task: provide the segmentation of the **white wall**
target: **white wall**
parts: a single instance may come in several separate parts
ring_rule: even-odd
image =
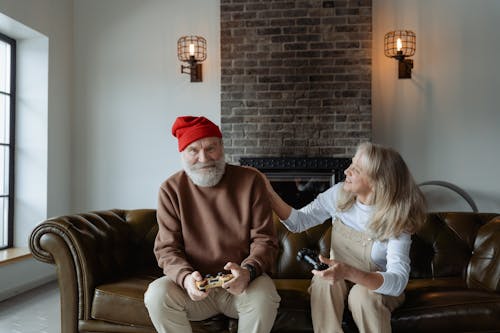
[[[14,247],[27,247],[31,230],[41,221],[52,215],[63,214],[70,209],[71,190],[70,185],[70,146],[69,129],[72,106],[72,3],[65,0],[36,0],[10,1],[0,0],[0,31],[16,39],[17,43],[18,63],[16,138],[16,185]],[[18,293],[54,278],[55,270],[53,266],[28,259],[0,266],[0,300]]]
[[[30,232],[39,221],[51,216],[98,209],[156,207],[157,192],[161,181],[180,168],[177,143],[170,133],[172,123],[178,115],[204,115],[220,124],[220,89],[219,0],[184,0],[180,1],[152,0],[141,1],[131,0],[0,0],[0,12],[6,16],[0,19],[0,28],[4,33],[12,31],[12,22],[17,22],[39,38],[30,40],[22,35],[16,35],[25,49],[42,44],[45,38],[45,66],[41,66],[36,79],[41,79],[45,68],[45,83],[28,99],[19,100],[23,106],[33,106],[38,112],[29,121],[36,120],[34,131],[19,132],[38,157],[41,164],[29,164],[28,169],[37,170],[19,180],[17,186],[31,191],[19,190],[18,211],[16,222],[15,246],[26,246]],[[53,267],[31,259],[0,267],[0,299],[13,295],[53,277]],[[203,69],[204,80],[200,83],[190,83],[188,74],[180,74],[180,64],[176,55],[176,43],[179,36],[198,33],[208,40],[208,56]],[[23,95],[31,81],[25,81],[26,85],[20,86],[19,95]],[[29,154],[17,159],[24,162],[30,158]],[[30,204],[23,199],[23,192],[34,204]]]
[[[204,115],[220,125],[220,93],[219,0],[188,0],[176,1],[154,0],[141,1],[133,0],[75,0],[75,117],[73,125],[73,185],[74,191],[73,210],[81,211],[116,208],[155,208],[159,184],[170,175],[181,168],[177,142],[171,134],[171,125],[178,115]],[[207,39],[208,51],[207,59],[203,64],[203,83],[190,83],[188,75],[180,73],[180,63],[177,59],[177,39],[183,35],[202,35]]]
[[[70,207],[71,199],[70,176],[71,172],[70,163],[70,142],[72,105],[73,81],[72,69],[73,63],[73,29],[72,25],[73,17],[72,13],[73,7],[72,1],[64,0],[0,0],[0,12],[48,38],[48,84],[46,96],[46,121],[43,125],[45,128],[46,136],[44,145],[47,150],[47,169],[43,178],[47,181],[47,190],[46,215],[51,216],[66,213]]]
[[[390,145],[399,150],[410,166],[417,181],[442,180],[454,183],[468,192],[473,198],[481,211],[500,212],[500,179],[498,173],[500,162],[500,114],[498,103],[500,84],[500,68],[497,63],[500,50],[500,35],[497,30],[500,19],[500,0],[470,0],[373,0],[373,73],[372,90],[373,112],[373,141]],[[417,35],[417,50],[414,59],[413,76],[411,80],[398,80],[396,61],[383,55],[383,39],[386,32],[395,29],[412,29]]]

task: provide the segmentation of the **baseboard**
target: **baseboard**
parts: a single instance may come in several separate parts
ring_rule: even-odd
[[[20,261],[7,265],[2,265],[0,268],[0,301],[2,301],[52,281],[56,280],[57,276],[54,266],[38,262],[31,258],[26,260]]]
[[[20,285],[16,286],[16,288],[2,291],[0,291],[0,302],[28,291],[53,281],[56,281],[56,276],[54,273],[54,276],[50,276],[44,277],[35,281],[31,281],[27,283]]]

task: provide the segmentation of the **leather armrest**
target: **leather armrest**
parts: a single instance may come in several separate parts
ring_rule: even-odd
[[[61,298],[62,306],[78,307],[78,319],[88,319],[90,315],[90,308],[95,286],[109,281],[114,278],[142,268],[147,263],[154,262],[151,239],[155,233],[156,219],[155,210],[136,210],[132,211],[116,210],[104,211],[58,217],[47,220],[38,225],[33,231],[30,238],[30,248],[35,258],[41,261],[56,264],[60,287],[69,289],[62,291]],[[147,260],[147,251],[153,260]]]
[[[478,231],[474,244],[474,250],[467,271],[467,283],[470,288],[484,289],[494,291],[500,291],[500,216],[497,216],[481,227]]]

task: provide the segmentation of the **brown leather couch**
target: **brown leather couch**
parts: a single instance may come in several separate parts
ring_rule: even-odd
[[[155,261],[152,248],[157,229],[155,210],[111,210],[52,218],[38,225],[31,234],[30,246],[34,256],[39,260],[57,265],[58,278],[61,297],[62,333],[79,332],[155,332],[143,303],[143,295],[150,281],[162,274]],[[429,213],[425,228],[414,237],[411,250],[412,266],[411,279],[407,288],[405,303],[392,314],[393,332],[500,332],[500,214],[459,212],[461,213]],[[280,251],[273,277],[282,299],[273,332],[312,332],[309,301],[307,290],[311,276],[309,268],[296,260],[297,250],[310,247],[328,255],[330,239],[330,223],[328,222],[300,234],[291,234],[276,220],[280,245]],[[219,316],[200,322],[192,322],[194,332],[236,332],[238,321]],[[357,331],[347,311],[344,323],[346,333]]]

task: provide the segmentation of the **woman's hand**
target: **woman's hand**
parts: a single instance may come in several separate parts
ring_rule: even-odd
[[[319,255],[319,260],[324,263],[330,266],[328,269],[320,271],[316,270],[312,270],[313,274],[327,280],[332,284],[339,280],[346,280],[346,274],[352,267],[342,262],[335,260],[323,257],[322,255]]]
[[[342,280],[347,280],[366,287],[371,290],[376,290],[383,284],[384,280],[383,276],[377,272],[370,272],[361,270],[343,262],[326,258],[320,255],[319,258],[321,262],[328,264],[331,267],[322,271],[313,270],[312,273],[323,278],[333,284],[337,281]]]
[[[264,183],[268,198],[271,204],[271,207],[273,210],[281,220],[287,220],[291,213],[292,207],[282,200],[282,198],[276,193],[271,184],[268,178],[261,172],[255,168],[248,166],[244,166],[244,167],[255,170],[260,176]]]
[[[254,167],[248,166],[242,166],[244,167],[253,170],[258,173],[261,178],[265,184],[266,189],[270,195],[274,192],[274,190],[269,180],[265,175],[264,173]]]

